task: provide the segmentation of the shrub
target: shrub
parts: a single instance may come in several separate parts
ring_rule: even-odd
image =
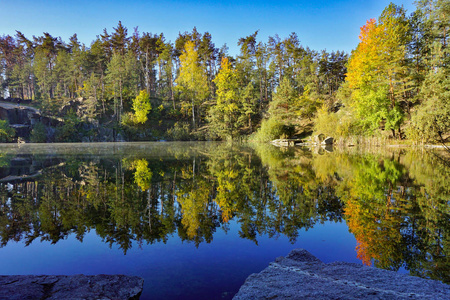
[[[0,142],[12,142],[15,136],[15,130],[9,126],[9,122],[6,120],[0,120]]]
[[[173,127],[173,128],[167,130],[167,135],[169,139],[179,141],[186,141],[190,140],[190,128],[188,123],[186,123],[176,122]]]
[[[123,126],[127,126],[131,127],[135,125],[136,123],[134,119],[134,115],[133,114],[129,112],[122,115],[121,119],[121,123]]]
[[[47,134],[45,125],[40,122],[36,123],[31,132],[30,140],[34,143],[45,143],[47,140]]]
[[[274,118],[270,118],[268,119],[264,119],[261,124],[261,126],[254,136],[254,140],[260,142],[265,142],[273,140],[281,137],[285,134],[285,130],[284,126],[275,119]]]
[[[346,138],[352,135],[358,135],[362,134],[362,130],[358,125],[351,112],[346,109],[342,109],[335,113],[329,112],[325,105],[318,110],[316,115],[314,129],[315,134],[323,134],[326,136],[331,136],[337,138]]]
[[[70,110],[65,118],[64,123],[64,124],[56,129],[55,138],[57,142],[79,142],[80,140],[79,134],[77,128],[78,123],[79,125],[79,119],[78,121],[76,114],[71,111]]]

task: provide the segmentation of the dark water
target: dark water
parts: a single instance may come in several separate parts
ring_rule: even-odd
[[[359,263],[450,282],[450,159],[445,153],[401,150],[341,151],[328,152],[321,149],[312,151],[297,148],[281,149],[265,145],[240,147],[217,143],[133,143],[129,144],[87,144],[0,146],[0,274],[122,274],[137,275],[146,279],[142,299],[231,299],[248,276],[263,269],[278,256],[285,255],[294,248],[305,248],[324,262],[338,260]]]

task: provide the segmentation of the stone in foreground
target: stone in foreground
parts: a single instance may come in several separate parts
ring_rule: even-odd
[[[68,299],[77,300],[100,299],[104,300],[115,299],[139,299],[141,293],[143,288],[143,279],[135,276],[115,275],[102,275],[88,276],[84,275],[62,276],[40,275],[42,276],[26,275],[15,275],[13,276],[0,276],[0,299],[18,300],[35,299]]]
[[[248,299],[450,299],[450,286],[438,281],[424,279],[394,272],[352,263],[338,262],[325,264],[304,249],[294,249],[286,258],[282,257],[278,258],[260,273],[250,275],[233,299],[237,300]]]

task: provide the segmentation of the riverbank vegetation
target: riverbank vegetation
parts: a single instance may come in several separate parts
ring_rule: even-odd
[[[121,22],[110,32],[106,29],[88,46],[80,43],[76,34],[65,41],[48,33],[30,38],[18,31],[16,36],[0,36],[0,98],[31,99],[31,105],[37,106],[47,115],[60,117],[65,121],[54,135],[53,141],[82,141],[82,136],[76,133],[85,132],[90,141],[103,140],[104,132],[111,132],[116,140],[219,140],[248,138],[263,141],[279,138],[305,137],[314,133],[328,135],[346,140],[357,137],[407,139],[417,142],[444,141],[450,134],[450,106],[449,55],[450,3],[442,0],[422,0],[417,2],[416,10],[409,15],[402,7],[390,4],[377,19],[371,19],[361,28],[360,43],[350,55],[341,51],[316,51],[302,45],[297,34],[293,33],[287,37],[272,36],[265,42],[258,40],[258,31],[239,39],[240,53],[233,57],[228,54],[226,45],[219,48],[214,44],[210,32],[201,33],[195,28],[190,32],[180,33],[175,42],[167,41],[163,34],[140,32],[136,27],[131,34]]]

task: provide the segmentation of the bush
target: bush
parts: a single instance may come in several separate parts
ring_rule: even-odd
[[[15,136],[15,130],[9,126],[9,122],[6,120],[0,120],[0,142],[12,142]]]
[[[125,113],[127,114],[123,114],[121,118],[121,123],[123,126],[127,126],[132,127],[136,125],[136,123],[134,119],[134,115],[131,113]]]
[[[261,126],[254,136],[254,140],[260,142],[265,142],[273,140],[282,137],[285,133],[285,129],[283,125],[276,120],[272,118],[268,118],[270,119],[264,119],[261,124]]]
[[[318,110],[316,115],[314,129],[314,134],[323,134],[326,136],[331,136],[335,138],[346,138],[352,135],[357,135],[362,134],[362,130],[359,127],[351,112],[346,109],[342,109],[335,113],[329,112],[324,105],[322,108]]]
[[[47,140],[47,134],[45,125],[39,122],[40,123],[35,124],[31,132],[30,140],[34,143],[45,143]]]
[[[71,111],[69,111],[66,117],[62,126],[56,128],[55,138],[57,142],[79,142],[81,141],[78,130],[77,129],[77,125],[79,124],[79,120],[78,120],[76,115]]]
[[[190,140],[191,137],[190,132],[190,128],[188,123],[184,123],[176,122],[173,127],[173,128],[167,130],[167,137],[172,140],[179,141],[186,141]]]
[[[63,126],[57,127],[55,135],[55,140],[58,142],[78,142],[79,140],[76,127],[73,123],[65,123]]]

